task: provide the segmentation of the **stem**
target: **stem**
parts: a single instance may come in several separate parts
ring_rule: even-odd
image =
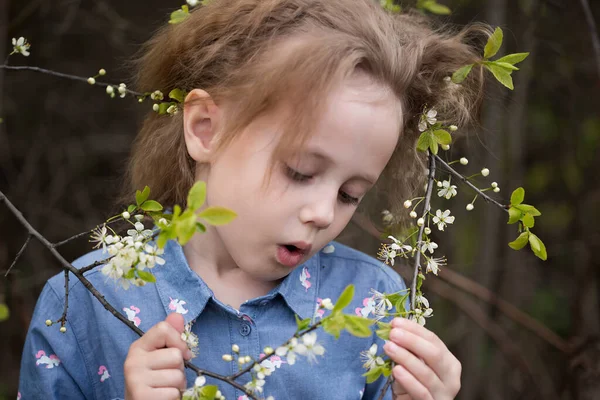
[[[378,395],[378,400],[383,400],[383,399],[385,395],[392,383],[393,379],[393,375],[390,375],[387,379],[385,384],[381,391],[379,397]]]
[[[5,278],[9,273],[14,266],[18,261],[29,243],[31,238],[31,235],[28,235],[26,240],[25,242],[17,254],[14,260],[8,269],[5,274]]]
[[[87,83],[88,78],[59,72],[33,66],[11,66],[4,64],[5,65],[0,65],[0,69],[15,70],[27,70],[50,75],[62,78],[79,81]],[[109,86],[118,87],[118,85],[100,82],[96,82],[93,86],[98,86],[105,87]],[[132,95],[137,96],[145,96],[145,94],[140,92],[134,91],[126,88],[126,92]]]
[[[466,178],[456,171],[446,163],[443,159],[436,155],[432,156],[446,169],[452,174],[484,198],[484,200],[497,206],[507,212],[509,207],[500,203],[496,200],[487,195],[481,190],[468,181],[468,178]]]

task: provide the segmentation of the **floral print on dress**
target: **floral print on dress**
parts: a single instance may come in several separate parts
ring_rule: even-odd
[[[325,309],[321,307],[323,299],[319,298],[317,298],[317,301],[314,314],[313,317],[313,319],[318,319],[322,318],[325,312]]]
[[[47,369],[50,369],[59,366],[60,363],[60,359],[54,354],[50,355],[51,356],[46,356],[46,354],[43,350],[39,350],[35,356],[37,360],[35,365],[45,365]]]
[[[371,297],[364,298],[362,303],[364,307],[357,307],[355,310],[356,315],[361,316],[367,318],[369,314],[373,313],[375,309],[376,304],[373,296]]]
[[[308,271],[307,267],[303,267],[303,269],[299,279],[306,292],[308,291],[308,290],[312,285],[310,281],[308,279],[312,277]]]
[[[21,395],[19,391],[17,395],[17,400],[21,400]]]
[[[140,309],[136,307],[133,305],[129,306],[131,307],[126,307],[122,309],[124,310],[126,314],[129,321],[133,322],[133,324],[137,327],[140,325],[141,321],[139,317],[136,315],[140,313]]]
[[[107,369],[106,366],[102,365],[99,367],[98,374],[99,376],[100,374],[100,381],[103,382],[107,379],[110,378],[110,374],[109,374]]]
[[[170,301],[169,305],[169,309],[174,311],[180,314],[187,314],[188,310],[183,307],[186,303],[185,301],[177,299],[172,299],[174,298],[169,297]]]

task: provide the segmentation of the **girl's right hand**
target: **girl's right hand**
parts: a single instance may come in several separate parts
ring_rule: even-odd
[[[163,400],[180,399],[182,391],[186,389],[187,384],[184,369],[184,359],[189,360],[192,355],[186,344],[180,337],[184,329],[184,319],[182,315],[172,312],[165,320],[155,325],[131,345],[124,364],[125,386],[125,400],[145,399],[154,400]]]

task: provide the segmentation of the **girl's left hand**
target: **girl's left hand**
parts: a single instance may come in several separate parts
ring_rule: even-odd
[[[390,333],[390,340],[384,346],[385,353],[396,363],[392,372],[394,379],[392,387],[395,400],[443,400],[454,399],[460,389],[461,364],[440,339],[437,335],[415,322],[404,318],[395,318],[392,322],[392,329]]]

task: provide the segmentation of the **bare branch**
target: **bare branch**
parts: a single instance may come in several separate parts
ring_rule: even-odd
[[[9,274],[11,270],[18,261],[29,243],[31,238],[31,235],[28,235],[26,240],[25,242],[17,254],[14,260],[8,269],[5,274],[5,278]]]

